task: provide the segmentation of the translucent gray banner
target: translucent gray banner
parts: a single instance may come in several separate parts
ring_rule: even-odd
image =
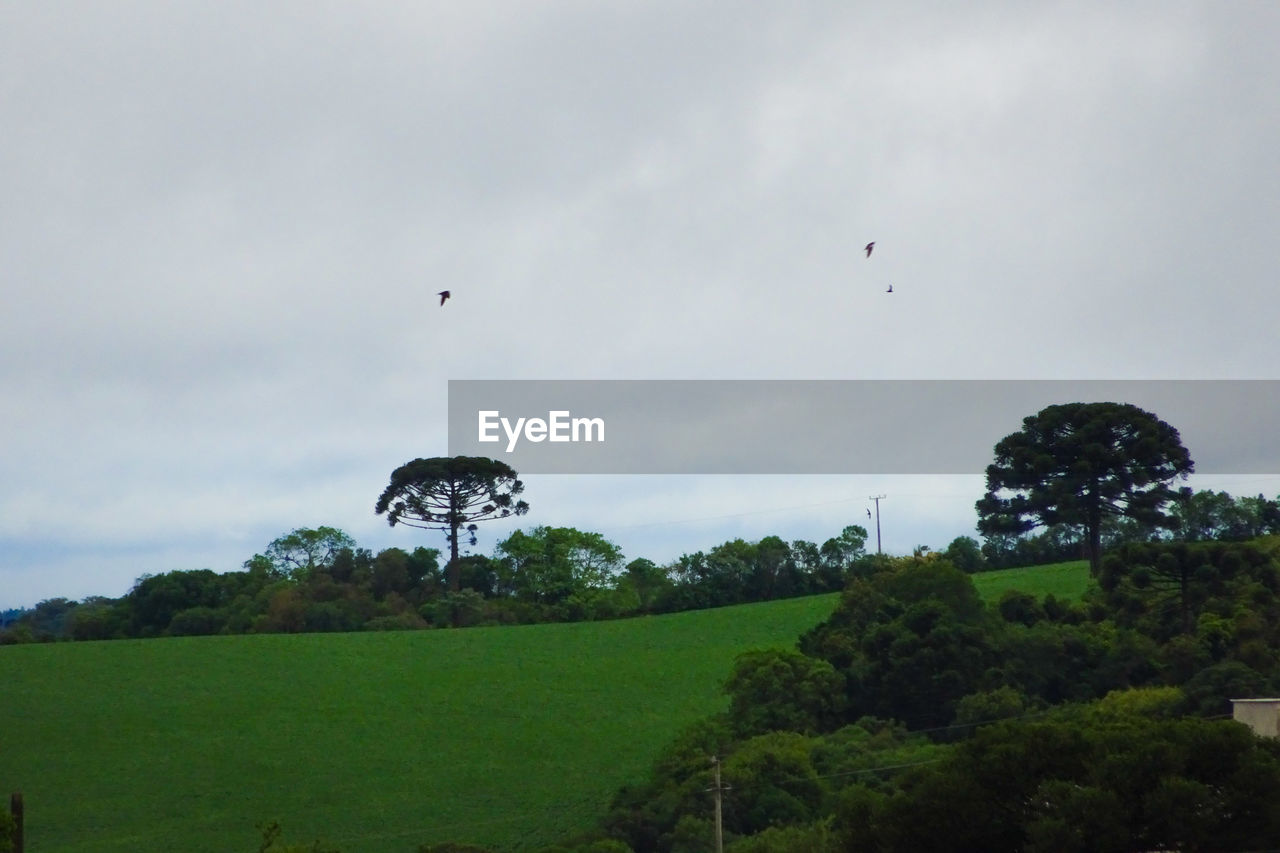
[[[1075,402],[1127,402],[1149,411],[1179,430],[1200,474],[1267,474],[1280,472],[1280,380],[744,380],[740,381],[668,380],[450,380],[448,454],[497,458],[525,474],[981,474],[992,461],[994,444],[1022,427],[1023,419],[1050,405]]]

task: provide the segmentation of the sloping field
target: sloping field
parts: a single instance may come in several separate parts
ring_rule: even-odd
[[[976,590],[986,603],[996,604],[1005,591],[1012,589],[1031,594],[1040,600],[1050,594],[1060,599],[1073,602],[1079,601],[1087,590],[1093,585],[1088,560],[1077,560],[1029,567],[1010,568],[977,573],[970,576]]]
[[[685,724],[725,705],[719,689],[736,654],[751,647],[787,646],[829,614],[835,595],[613,622],[387,633],[237,636],[0,647],[0,794],[23,791],[29,853],[102,853],[165,850],[216,853],[257,850],[260,836],[254,824],[278,820],[290,840],[324,839],[348,853],[415,850],[423,841],[464,840],[516,850],[534,848],[591,826],[619,785],[644,779],[658,750]]]
[[[1089,572],[1089,565],[1086,559],[1024,568],[1015,568],[999,570],[972,575],[972,579],[977,590],[987,603],[996,603],[1006,590],[1013,589],[1029,593],[1041,599],[1048,594],[1069,601],[1078,601],[1093,582]]]
[[[612,622],[413,632],[215,637],[0,647],[0,796],[21,789],[26,802],[27,848],[32,853],[105,853],[159,850],[217,853],[257,850],[260,835],[254,825],[278,819],[290,840],[324,839],[348,853],[411,852],[424,841],[463,840],[515,850],[533,849],[592,826],[618,786],[643,779],[657,753],[684,724],[724,706],[719,688],[736,654],[748,648],[793,645],[798,635],[829,615],[837,596],[825,596]],[[1089,582],[1087,563],[1078,562],[973,575],[982,596],[992,602],[1007,588],[1077,599]]]

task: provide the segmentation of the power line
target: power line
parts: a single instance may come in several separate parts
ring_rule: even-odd
[[[797,511],[857,502],[864,499],[857,497],[849,497],[824,501],[709,516],[698,516],[622,525],[602,525],[605,530],[626,530],[723,520],[745,517]],[[894,492],[900,498],[908,498],[920,500],[954,500],[974,501],[972,493],[966,493],[943,491],[914,491],[910,492]],[[1280,482],[1280,476],[1263,475],[1236,475],[1253,483],[1270,482]],[[874,496],[868,496],[866,500],[874,500]],[[1239,498],[1244,495],[1232,495]],[[887,496],[881,495],[881,500]]]
[[[723,520],[735,518],[801,510],[854,502],[861,499],[857,498],[845,498],[836,500],[750,511],[713,516],[686,518],[627,525],[609,525],[608,529],[615,530],[634,529],[688,523]]]

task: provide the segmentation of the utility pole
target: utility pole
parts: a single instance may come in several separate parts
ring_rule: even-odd
[[[879,505],[880,500],[884,499],[888,496],[883,495],[869,496],[869,499],[875,501],[876,511],[875,509],[876,523],[877,551],[878,554],[882,553],[881,544],[880,512]]]
[[[720,774],[720,761],[717,756],[712,756],[711,761],[713,768],[714,788],[714,820],[715,842],[715,853],[723,853],[722,812],[722,792]]]

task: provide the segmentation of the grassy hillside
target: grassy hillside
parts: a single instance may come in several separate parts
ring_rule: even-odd
[[[459,839],[525,850],[590,826],[619,785],[644,778],[657,751],[686,723],[723,706],[719,688],[735,655],[748,647],[786,646],[830,613],[836,596],[820,597],[606,623],[414,632],[190,638],[0,647],[0,793],[25,792],[28,848],[36,853],[162,850],[220,853],[258,849],[255,823],[279,819],[289,839],[324,838],[346,851],[412,851],[421,842]]]
[[[22,789],[26,803],[28,849],[37,853],[162,850],[220,853],[257,850],[256,823],[279,819],[289,840],[326,839],[348,853],[414,850],[421,842],[453,839],[528,850],[591,826],[619,785],[644,778],[656,753],[682,725],[724,706],[718,689],[737,653],[751,647],[786,646],[830,613],[837,596],[827,596],[614,622],[417,632],[219,637],[0,647],[0,795]],[[974,575],[983,597],[993,601],[1008,587],[1077,598],[1089,580],[1085,562]]]
[[[1078,600],[1092,583],[1087,560],[1078,560],[1025,568],[1013,568],[981,573],[972,576],[975,586],[984,599],[994,604],[1007,589],[1015,589],[1033,594],[1039,599],[1050,593],[1058,598],[1073,601]]]

